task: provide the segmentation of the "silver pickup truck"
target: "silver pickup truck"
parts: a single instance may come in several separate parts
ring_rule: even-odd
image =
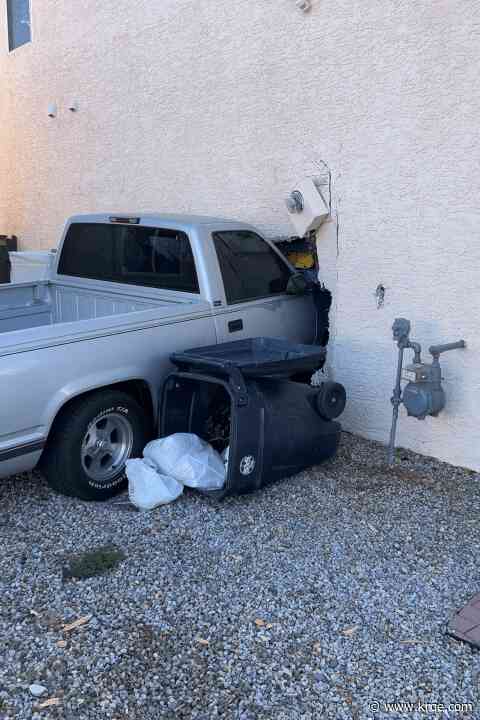
[[[257,336],[282,337],[298,342],[312,342],[315,327],[314,306],[309,296],[286,293],[295,271],[277,249],[249,225],[219,218],[153,215],[130,216],[86,215],[69,219],[47,280],[0,286],[0,390],[3,400],[0,412],[0,478],[40,466],[54,490],[91,500],[104,500],[120,490],[125,480],[125,461],[131,456],[139,456],[156,423],[160,385],[170,368],[169,354],[186,348]]]

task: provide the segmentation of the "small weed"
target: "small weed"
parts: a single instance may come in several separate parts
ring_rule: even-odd
[[[409,451],[402,447],[397,447],[395,450],[395,455],[397,459],[403,462],[410,460],[410,458],[408,452]]]
[[[79,554],[70,558],[68,565],[63,568],[62,574],[64,580],[75,578],[83,579],[105,574],[119,565],[125,558],[124,552],[112,545],[110,546],[103,546],[91,551]]]

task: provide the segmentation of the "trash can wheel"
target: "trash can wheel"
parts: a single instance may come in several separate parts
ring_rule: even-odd
[[[315,399],[316,407],[317,411],[321,417],[327,420],[331,420],[335,419],[341,415],[345,408],[346,402],[346,390],[342,384],[329,381],[322,383]]]

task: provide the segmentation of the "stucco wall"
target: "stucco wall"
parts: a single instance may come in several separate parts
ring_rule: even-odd
[[[425,343],[466,338],[470,348],[444,357],[448,409],[439,419],[422,422],[401,417],[399,444],[480,470],[479,289],[480,247],[479,239],[480,155],[478,147],[480,23],[479,0],[392,1],[378,0],[317,0],[308,16],[296,10],[294,0],[274,0],[195,3],[184,0],[61,3],[54,0],[32,1],[33,42],[7,55],[5,34],[0,52],[0,107],[2,154],[0,177],[0,230],[18,233],[25,248],[55,246],[65,217],[74,212],[116,209],[193,211],[228,215],[254,222],[270,234],[290,232],[282,198],[298,178],[315,173],[323,159],[332,169],[334,206],[339,218],[338,238],[334,222],[321,229],[318,242],[323,277],[335,293],[334,334],[329,361],[336,376],[347,385],[350,401],[344,424],[351,429],[379,439],[387,439],[395,359],[390,326],[399,314],[412,319],[415,337]],[[387,288],[384,308],[376,308],[374,293],[379,282]],[[49,119],[45,110],[49,102],[58,102],[58,118]],[[67,111],[69,100],[78,100],[78,113]]]

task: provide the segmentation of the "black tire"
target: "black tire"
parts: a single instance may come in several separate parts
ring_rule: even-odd
[[[91,428],[97,428],[108,418],[116,418],[125,428],[129,441],[122,450],[126,457],[141,457],[145,444],[149,441],[151,420],[148,415],[130,395],[124,392],[112,390],[103,390],[80,398],[62,412],[56,421],[43,456],[40,467],[52,488],[59,493],[93,501],[104,501],[117,494],[126,487],[125,461],[118,465],[118,471],[113,463],[110,470],[113,476],[104,481],[97,481],[88,474],[83,448]]]
[[[315,399],[317,411],[321,417],[327,420],[333,420],[341,415],[345,408],[346,402],[346,391],[343,385],[330,381],[323,382]]]

